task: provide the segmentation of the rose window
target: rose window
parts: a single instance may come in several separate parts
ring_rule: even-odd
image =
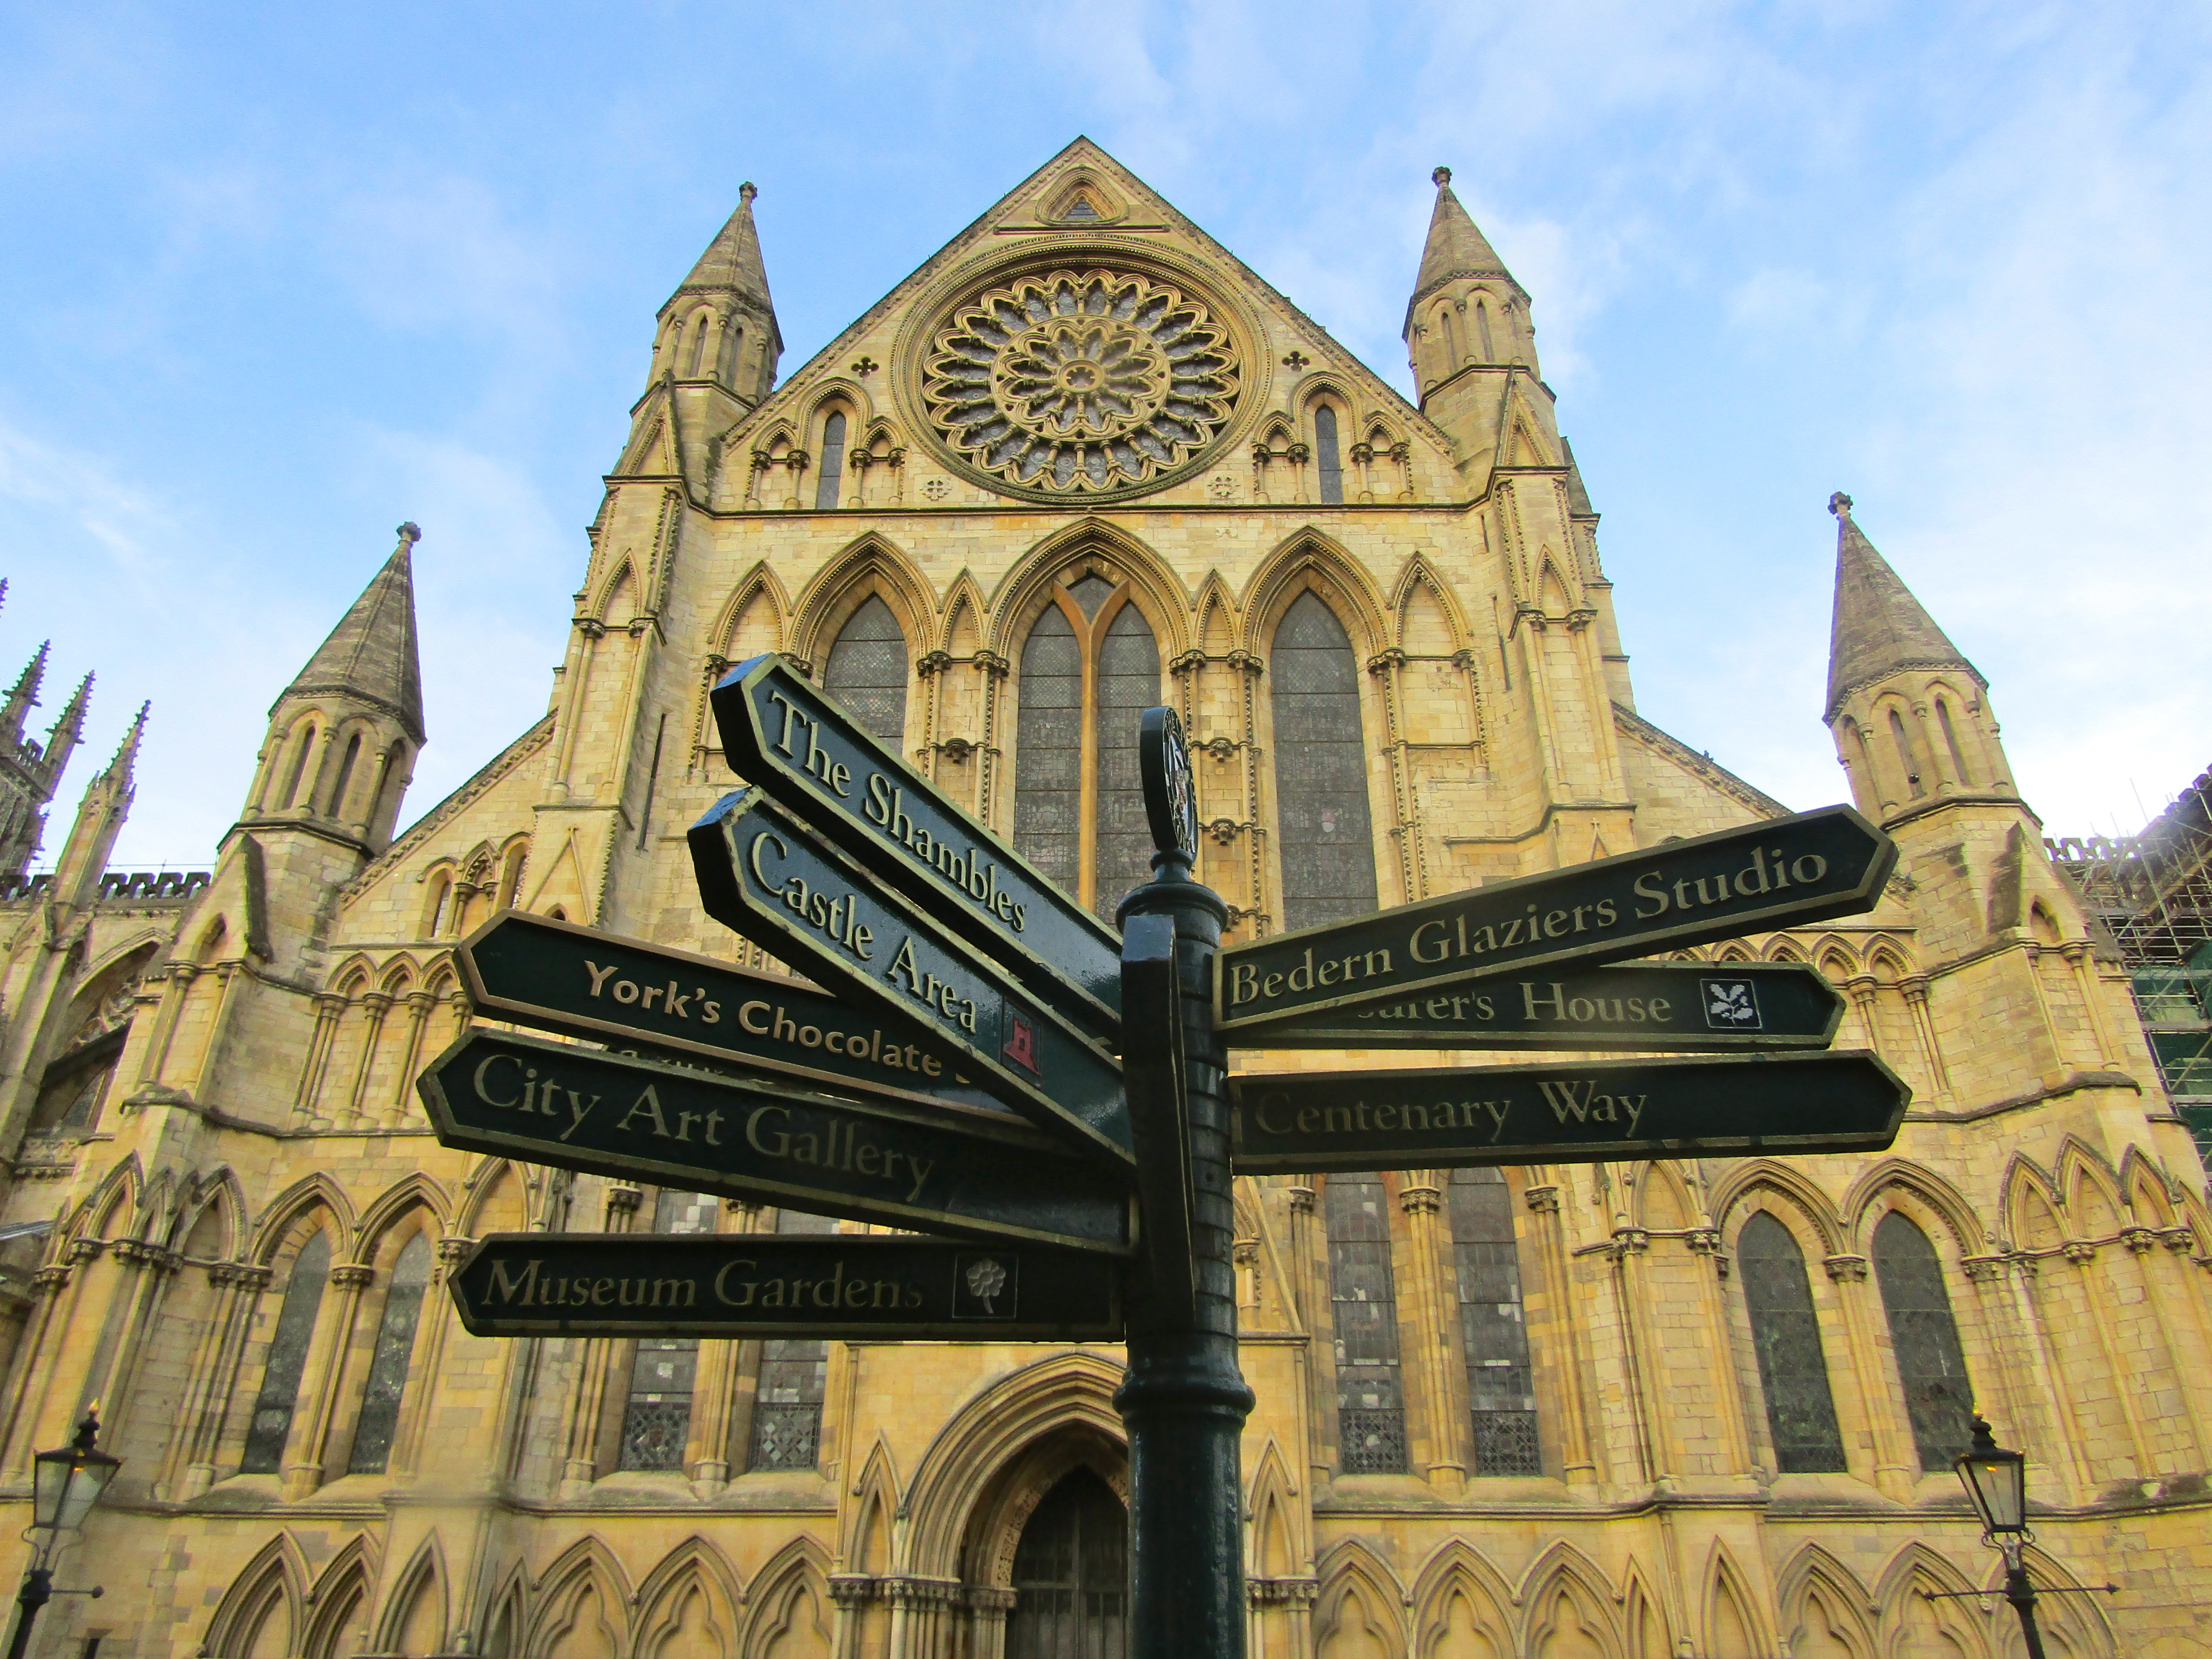
[[[1237,367],[1227,330],[1195,300],[1134,273],[1062,271],[1016,281],[962,306],[933,339],[924,376],[924,397],[939,434],[968,462],[1019,486],[1073,492],[1114,490],[1159,478],[1210,442],[1230,420],[1237,389]]]

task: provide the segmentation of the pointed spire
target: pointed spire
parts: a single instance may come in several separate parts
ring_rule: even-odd
[[[150,699],[143,702],[117,751],[103,775],[125,789],[131,787],[135,769],[135,762],[139,751],[150,710]]]
[[[1856,526],[1851,515],[1852,498],[1840,491],[1831,496],[1829,509],[1838,520],[1838,539],[1826,720],[1832,720],[1846,699],[1856,690],[1903,671],[1960,667],[1985,688],[1987,683],[1955,647]]]
[[[1421,301],[1454,279],[1500,278],[1523,292],[1450,188],[1451,168],[1439,166],[1431,173],[1437,192],[1415,287],[1407,309],[1407,329],[1409,332],[1413,309]]]
[[[20,743],[29,710],[38,705],[38,696],[50,653],[51,640],[43,642],[0,707],[0,741]]]
[[[48,751],[50,756],[65,741],[74,743],[83,725],[95,676],[88,671],[51,729]]]
[[[740,204],[675,293],[733,291],[772,313],[773,308],[751,206],[758,189],[749,180],[739,186]]]
[[[412,522],[400,525],[395,551],[278,702],[295,696],[333,696],[349,698],[382,709],[397,718],[418,746],[424,739],[418,647],[411,572],[411,550],[422,533]]]

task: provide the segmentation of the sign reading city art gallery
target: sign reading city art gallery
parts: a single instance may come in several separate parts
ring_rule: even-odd
[[[1117,1029],[1121,1001],[1119,941],[1091,912],[861,728],[853,715],[776,654],[740,663],[714,687],[711,699],[727,760],[736,772],[802,817],[807,824],[1012,972],[1030,990],[1095,1030],[1111,1036]]]
[[[755,973],[694,954],[644,944],[526,912],[510,910],[493,918],[463,943],[458,953],[474,1006],[483,1014],[562,1033],[631,1042],[659,1050],[697,1054],[847,1091],[928,1103],[949,1094],[971,1097],[938,1046],[787,977]]]
[[[1894,1140],[1911,1091],[1871,1052],[1845,1051],[1829,1054],[1746,1056],[1669,1061],[1620,1060],[1494,1067],[1245,1075],[1231,1079],[1237,1173],[1249,1174],[1582,1162],[1662,1156],[1799,1154],[1886,1150]]]
[[[1253,1048],[1521,1048],[1717,1051],[1819,1048],[1832,1042],[1844,1006],[1840,994],[1816,970],[1803,965],[1638,965],[1493,981],[1406,1000],[1321,1012],[1266,1025],[1239,1042]]]
[[[452,1273],[448,1285],[462,1323],[473,1335],[696,1336],[708,1338],[806,1338],[846,1341],[933,1338],[971,1341],[1117,1340],[1122,1334],[1121,1267],[1110,1259],[1073,1252],[960,1244],[896,1237],[525,1233],[488,1236]]]
[[[1894,842],[1851,808],[1838,805],[1620,855],[1241,945],[1217,957],[1216,1025],[1234,1042],[1253,1043],[1268,1024],[1322,1010],[1395,1002],[1555,964],[1579,968],[1872,908],[1898,857]]]
[[[1028,993],[1008,972],[944,931],[806,830],[794,817],[756,791],[742,791],[719,801],[688,833],[702,902],[708,914],[840,994],[840,999],[929,1036],[955,1053],[964,1074],[979,1087],[1048,1129],[1061,1132],[1127,1165],[1131,1138],[1119,1064],[1085,1033]]]
[[[526,1161],[893,1225],[1120,1253],[1133,1249],[1132,1202],[1126,1181],[1098,1162],[1074,1156],[1019,1120],[996,1110],[897,1101],[842,1101],[771,1080],[734,1078],[498,1033],[476,1031],[456,1042],[418,1079],[417,1088],[441,1144]]]

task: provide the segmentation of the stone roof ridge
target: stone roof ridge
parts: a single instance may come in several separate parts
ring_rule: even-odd
[[[1847,698],[1856,691],[1902,671],[1961,668],[1984,688],[1987,682],[1948,637],[1854,521],[1851,498],[1839,490],[1832,495],[1828,508],[1838,519],[1838,534],[1826,720],[1832,721]]]
[[[1439,166],[1431,174],[1437,191],[1416,282],[1407,305],[1401,337],[1410,333],[1414,308],[1426,297],[1455,279],[1500,278],[1526,295],[1450,188],[1451,168]]]
[[[418,746],[425,738],[416,622],[411,574],[411,549],[422,534],[412,522],[400,525],[396,550],[278,701],[295,696],[339,696],[367,703],[395,715]]]

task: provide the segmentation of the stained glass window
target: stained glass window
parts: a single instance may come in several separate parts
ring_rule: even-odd
[[[1134,605],[1124,605],[1108,626],[1098,653],[1097,690],[1095,884],[1097,913],[1110,921],[1121,897],[1149,876],[1152,841],[1146,824],[1137,757],[1142,712],[1160,702],[1160,663],[1154,635]]]
[[[1376,908],[1377,893],[1356,659],[1346,629],[1324,602],[1310,591],[1292,603],[1276,628],[1269,665],[1279,837],[1284,883],[1284,927],[1291,929],[1365,915]]]
[[[850,616],[829,653],[823,675],[823,687],[856,715],[865,730],[896,749],[903,741],[909,668],[908,647],[894,613],[879,596],[872,595]]]
[[[821,1408],[826,1392],[827,1344],[813,1340],[770,1339],[763,1340],[747,1467],[754,1470],[813,1469],[818,1462]],[[777,1233],[824,1236],[838,1230],[835,1218],[785,1209],[777,1214]]]
[[[1846,1466],[1803,1255],[1787,1227],[1763,1210],[1747,1221],[1738,1238],[1738,1258],[1778,1470],[1782,1473],[1842,1472]]]
[[[1321,501],[1325,504],[1340,504],[1344,500],[1337,418],[1332,407],[1321,404],[1314,411],[1316,452]]]
[[[696,1338],[652,1338],[636,1341],[620,1439],[617,1468],[627,1470],[674,1470],[682,1468],[696,1385],[698,1342]],[[716,1199],[706,1195],[663,1189],[657,1197],[653,1231],[681,1234],[712,1232],[715,1230]]]
[[[254,1405],[240,1467],[242,1473],[279,1473],[297,1402],[297,1396],[323,1294],[327,1286],[331,1250],[329,1235],[319,1230],[295,1256],[265,1358],[262,1384]]]
[[[1387,1192],[1379,1175],[1331,1174],[1326,1179],[1325,1209],[1336,1362],[1340,1463],[1345,1474],[1404,1472],[1407,1461]]]
[[[356,1423],[349,1468],[349,1474],[381,1473],[386,1470],[398,1421],[432,1257],[428,1238],[419,1231],[402,1250],[392,1268],[361,1408]]]
[[[1924,1232],[1905,1215],[1893,1210],[1876,1226],[1873,1238],[1873,1264],[1883,1302],[1915,1442],[1923,1473],[1947,1469],[1970,1443],[1972,1395],[1938,1255]]]
[[[1458,1169],[1450,1173],[1448,1208],[1453,1241],[1462,1338],[1473,1423],[1476,1474],[1495,1475],[1541,1474],[1536,1413],[1510,1191],[1498,1169]]]
[[[821,464],[817,476],[816,508],[834,510],[839,507],[847,430],[847,417],[842,411],[830,414],[823,427]]]
[[[1011,1575],[1017,1601],[1006,1622],[1005,1659],[1124,1659],[1127,1650],[1126,1601],[1128,1586],[1127,1516],[1120,1498],[1091,1470],[1080,1468],[1066,1476],[1043,1498],[1024,1524]]]

